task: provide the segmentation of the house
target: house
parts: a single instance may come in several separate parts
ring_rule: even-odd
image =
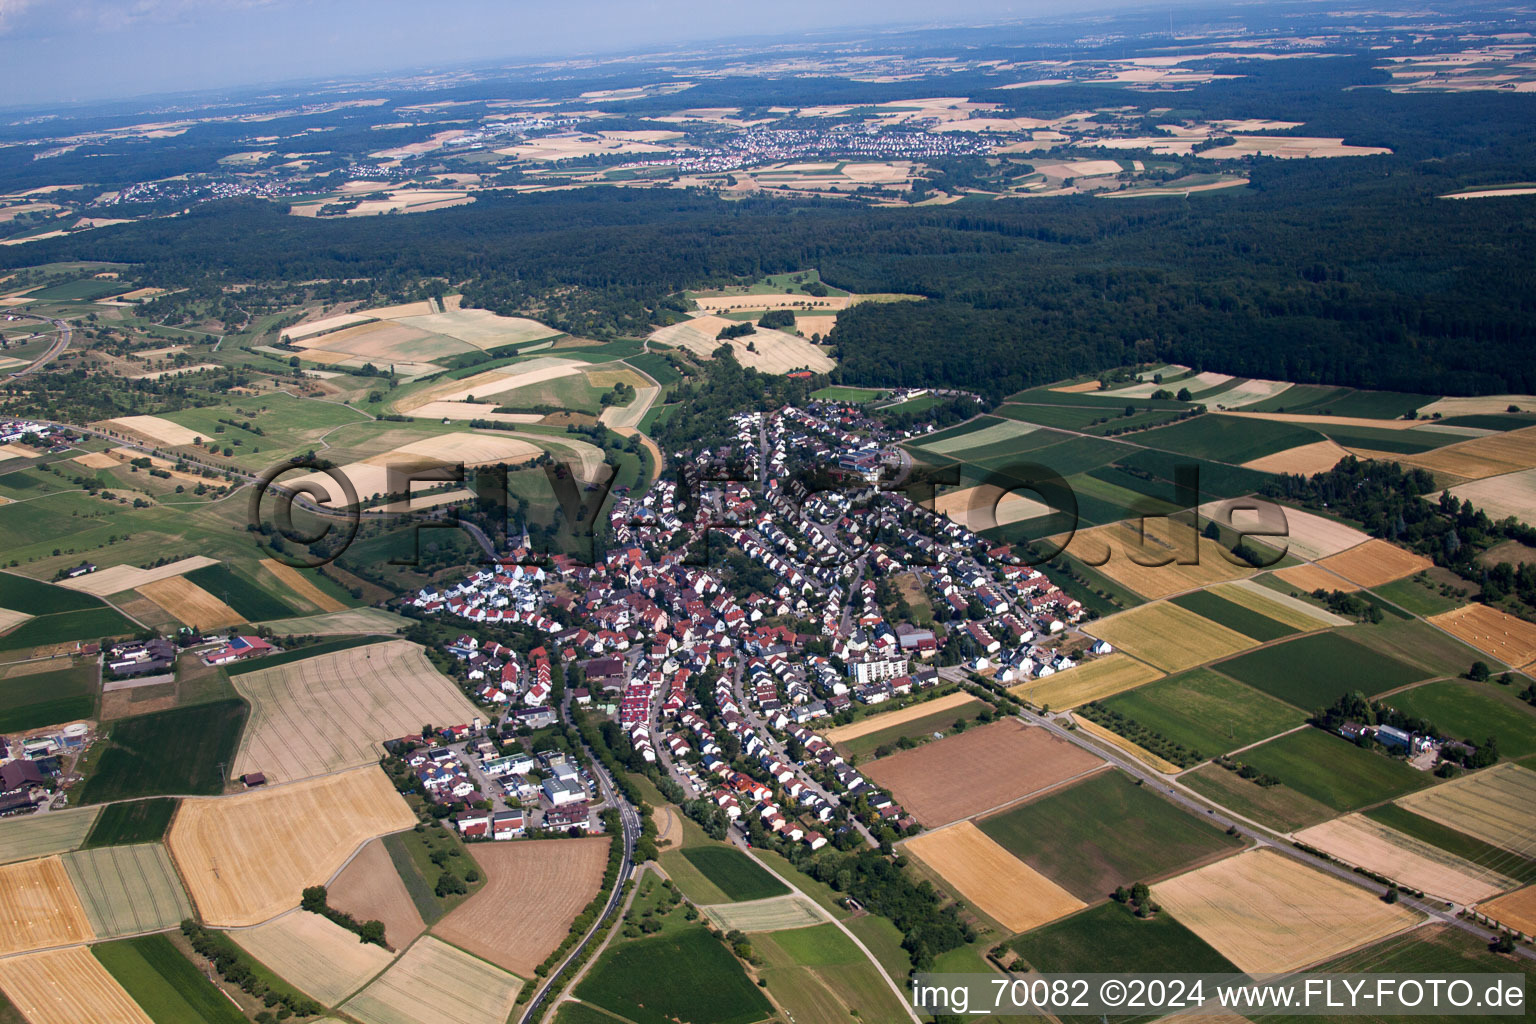
[[[544,799],[550,807],[559,807],[586,800],[586,788],[575,778],[550,778],[543,781],[541,788]]]
[[[45,782],[45,777],[34,761],[23,759],[11,761],[0,767],[0,792],[7,793],[22,792]]]
[[[228,643],[204,656],[203,661],[210,666],[217,666],[269,654],[274,648],[260,637],[250,636],[239,636],[231,639]]]
[[[590,832],[591,826],[589,807],[584,801],[549,810],[544,815],[543,828],[559,831],[575,828]]]
[[[66,571],[65,577],[71,579],[79,578],[81,576],[97,571],[97,565],[88,561],[83,561],[81,564]]]
[[[488,812],[477,810],[460,812],[454,817],[455,825],[460,834],[466,838],[486,838],[490,836],[491,816]]]
[[[492,813],[490,822],[492,838],[496,840],[506,840],[518,837],[526,834],[526,816],[522,810],[507,810]]]
[[[252,773],[247,773],[241,776],[241,781],[246,788],[253,788],[265,785],[267,780],[263,772],[254,772]]]

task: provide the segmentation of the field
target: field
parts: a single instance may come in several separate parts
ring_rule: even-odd
[[[1527,936],[1536,935],[1536,886],[1529,886],[1479,906],[1478,910],[1506,927],[1516,930]]]
[[[732,902],[753,901],[786,894],[788,889],[747,855],[734,848],[710,845],[684,848],[681,852],[682,856],[697,869]]]
[[[263,559],[259,562],[263,568],[294,593],[323,612],[339,612],[345,610],[346,605],[322,591],[303,571],[272,559]]]
[[[101,937],[127,935],[169,928],[192,915],[192,908],[163,846],[154,843],[85,850],[66,854],[62,860],[95,933]]]
[[[1302,724],[1306,718],[1298,709],[1208,669],[1196,669],[1105,700],[1102,705],[1206,757],[1243,747]]]
[[[518,978],[429,936],[422,937],[386,971],[341,1008],[365,1024],[504,1024],[510,1015],[522,983]]]
[[[1408,456],[1401,460],[1407,465],[1421,467],[1431,471],[1469,479],[1479,479],[1536,467],[1536,446],[1532,442],[1536,435],[1536,427],[1528,427],[1452,444],[1434,451]]]
[[[1489,736],[1495,737],[1500,755],[1509,758],[1521,758],[1536,751],[1536,714],[1502,688],[1461,680],[1446,680],[1429,683],[1390,695],[1385,702],[1406,713],[1429,721],[1446,734],[1480,744]]]
[[[1438,849],[1525,884],[1536,882],[1536,860],[1527,859],[1450,826],[1415,813],[1394,802],[1373,807],[1363,812],[1365,816],[1411,838],[1430,844]]]
[[[1206,414],[1174,425],[1145,432],[1137,438],[1144,445],[1178,453],[1234,464],[1242,464],[1320,440],[1318,433],[1302,426],[1245,416]]]
[[[933,715],[951,711],[976,702],[974,698],[960,690],[931,700],[919,702],[895,711],[873,714],[851,723],[828,730],[822,734],[828,742],[838,743],[879,732]]]
[[[235,609],[243,621],[256,622],[266,619],[280,619],[292,614],[294,610],[224,563],[220,563],[189,572],[184,577]]]
[[[716,926],[725,931],[738,930],[745,932],[771,932],[817,925],[827,920],[827,912],[813,901],[796,893],[745,903],[730,903],[702,907],[703,912]]]
[[[1089,624],[1086,631],[1124,651],[1167,672],[1175,672],[1245,650],[1255,645],[1255,641],[1186,609],[1166,601],[1129,610]]]
[[[899,1001],[880,972],[845,934],[830,923],[813,927],[752,936],[754,948],[765,962],[756,972],[766,980],[773,997],[793,1020],[805,1023],[857,1018],[875,1022],[897,1021],[906,1018]]]
[[[165,935],[157,934],[95,945],[90,949],[96,958],[140,1006],[159,1024],[170,1022],[193,1024],[245,1024],[246,1018],[221,990],[213,985],[176,947]]]
[[[89,920],[59,856],[50,856],[42,859],[0,866],[0,955],[86,941],[94,937]]]
[[[872,782],[891,791],[899,803],[930,829],[997,808],[1104,766],[1104,762],[1040,728],[1028,727],[1013,719],[993,723],[870,763],[862,771]],[[995,768],[979,778],[972,768],[977,764],[991,764]]]
[[[1085,902],[1105,898],[1118,885],[1150,880],[1240,848],[1241,843],[1133,782],[1119,771],[1106,772],[979,822],[980,829],[1014,855]]]
[[[962,434],[930,441],[920,446],[922,451],[943,455],[963,458],[966,453],[975,453],[978,449],[996,448],[998,451],[975,455],[979,459],[1009,451],[1009,442],[1042,429],[1034,424],[1013,420],[1001,420],[990,425]]]
[[[1451,494],[1462,501],[1471,500],[1478,509],[1487,513],[1492,520],[1499,521],[1511,515],[1527,525],[1536,524],[1536,470],[1524,470],[1517,472],[1489,478],[1451,488]]]
[[[1234,966],[1199,937],[1177,922],[1166,910],[1147,920],[1138,919],[1123,905],[1108,902],[1013,940],[1009,945],[1031,967],[1042,973],[1108,972],[1235,972]]]
[[[472,852],[489,882],[435,926],[434,935],[522,976],[531,977],[535,968],[564,938],[572,922],[598,891],[607,862],[610,842],[606,837],[495,843],[474,846]]]
[[[1341,459],[1349,454],[1344,447],[1329,438],[1290,448],[1241,463],[1244,467],[1269,473],[1311,475],[1328,471]]]
[[[81,658],[19,664],[3,671],[4,677],[0,679],[0,732],[21,731],[95,717],[98,667],[90,660]],[[51,665],[69,666],[47,671]]]
[[[1359,590],[1359,586],[1334,573],[1321,568],[1313,562],[1275,570],[1273,576],[1282,581],[1299,593],[1312,593],[1317,590],[1353,592]]]
[[[136,591],[153,602],[183,624],[204,632],[242,623],[246,621],[240,613],[184,577],[172,577],[136,587]]]
[[[1349,811],[1423,787],[1435,781],[1428,773],[1415,770],[1404,762],[1370,750],[1363,749],[1340,737],[1316,728],[1306,728],[1285,735],[1243,752],[1238,759],[1262,772],[1278,777],[1284,785],[1339,811]]]
[[[62,612],[34,617],[0,637],[0,652],[63,644],[74,650],[77,642],[93,642],[100,638],[123,637],[137,632],[139,628],[112,608],[101,606],[83,610]]]
[[[1516,887],[1518,883],[1487,868],[1447,853],[1433,846],[1391,829],[1368,817],[1354,814],[1309,828],[1296,834],[1295,839],[1351,865],[1363,867],[1412,888],[1454,903],[1470,905]]]
[[[310,635],[319,636],[393,633],[409,624],[409,620],[390,612],[375,608],[358,608],[309,616],[278,619],[257,623],[278,635]]]
[[[1294,634],[1296,630],[1290,626],[1208,590],[1192,592],[1172,598],[1170,602],[1213,622],[1227,627],[1262,643]]]
[[[1508,762],[1444,783],[1429,790],[1400,799],[1399,805],[1421,816],[1446,825],[1527,859],[1536,859],[1536,772]]]
[[[215,560],[202,556],[194,556],[148,569],[126,564],[110,566],[71,580],[64,580],[60,585],[69,589],[99,597],[103,597],[142,586],[214,564]]]
[[[189,445],[200,436],[198,432],[187,428],[164,418],[147,415],[133,415],[105,421],[103,425],[110,429],[117,428],[165,444],[173,446]]]
[[[0,960],[0,988],[32,1024],[155,1024],[85,946],[37,953]]]
[[[1421,556],[1385,541],[1373,538],[1357,546],[1320,560],[1318,565],[1363,587],[1377,586],[1433,567],[1433,563]]]
[[[14,817],[0,818],[0,862],[26,860],[65,852],[81,845],[91,831],[99,813],[98,808],[79,808]]]
[[[177,800],[170,798],[154,798],[136,801],[110,804],[103,808],[82,845],[86,849],[110,846],[157,842],[163,838],[177,805]]]
[[[1256,581],[1245,580],[1212,588],[1210,592],[1232,603],[1237,604],[1300,631],[1311,631],[1322,627],[1345,625],[1350,621],[1302,600],[1273,590]]]
[[[467,723],[479,714],[450,680],[438,673],[416,644],[401,640],[356,647],[234,677],[235,686],[252,704],[250,719],[231,771],[234,776],[260,770],[271,779],[292,780],[374,762],[382,755],[381,741],[418,732],[423,723],[450,724]]]
[[[1029,680],[1009,688],[1009,693],[1038,706],[1057,710],[1068,709],[1132,689],[1161,677],[1163,672],[1120,652],[1115,652],[1084,663],[1075,668],[1040,679]]]
[[[1233,565],[1223,548],[1213,540],[1195,535],[1187,525],[1180,524],[1170,527],[1167,520],[1149,520],[1144,542],[1128,522],[1111,523],[1078,532],[1070,541],[1068,552],[1095,565],[1097,571],[1146,598],[1153,599],[1253,575],[1255,570],[1246,565]],[[1144,561],[1169,559],[1165,565],[1140,565],[1129,556],[1133,552]],[[1057,535],[1053,540],[1066,542],[1065,535]],[[1199,542],[1198,555],[1193,545],[1196,538]],[[1194,564],[1180,564],[1181,559],[1191,560]]]
[[[390,466],[405,469],[425,463],[437,462],[470,466],[498,463],[517,464],[537,457],[543,449],[531,442],[517,437],[471,432],[459,432],[430,437],[408,443],[387,452],[340,466],[331,472],[338,472],[350,482],[360,501],[385,494],[391,485]],[[283,486],[296,489],[317,488],[338,508],[348,503],[344,493],[331,493],[341,488],[329,473],[315,472],[282,482]],[[339,610],[339,603],[320,609],[326,611]]]
[[[749,1024],[772,1016],[773,1009],[755,985],[749,981],[734,956],[703,928],[689,928],[675,933],[622,943],[607,950],[574,991],[583,1000],[618,1014],[638,1024],[671,1024],[675,1021],[707,1021],[711,1024]]]
[[[1224,661],[1217,666],[1219,671],[1304,710],[1314,710],[1329,706],[1346,693],[1359,690],[1369,695],[1384,692],[1424,678],[1429,673],[1355,643],[1338,633],[1329,632],[1310,635],[1268,647]]]
[[[958,892],[1010,933],[1024,932],[1083,908],[1084,902],[1028,866],[967,820],[936,831],[920,835],[904,844],[903,850],[929,867]]]
[[[1319,962],[1414,925],[1421,916],[1402,906],[1385,904],[1372,893],[1271,851],[1258,848],[1152,886],[1153,898],[1171,911],[1176,918],[1244,972],[1285,972]]]
[[[157,712],[113,721],[107,728],[107,742],[80,792],[80,803],[96,803],[168,794],[217,794],[224,788],[224,768],[231,764],[246,712],[245,702],[235,699]]]
[[[424,930],[426,926],[382,840],[374,840],[367,843],[328,885],[329,906],[351,914],[360,921],[379,920],[385,925],[385,941],[398,950],[404,948]]]
[[[1191,789],[1233,812],[1282,832],[1288,832],[1334,817],[1337,811],[1285,786],[1264,787],[1218,765],[1206,764],[1181,776],[1180,781]]]
[[[1536,625],[1483,604],[1471,604],[1464,607],[1432,617],[1430,622],[1470,645],[1512,666],[1521,667],[1530,665],[1536,658]]]
[[[260,923],[296,905],[302,887],[325,883],[363,842],[378,835],[411,827],[416,819],[381,769],[373,766],[284,786],[268,787],[223,798],[185,800],[166,840],[204,921],[217,927]]]
[[[231,933],[236,942],[265,966],[296,987],[328,1006],[338,1005],[389,965],[394,956],[377,945],[359,942],[357,935],[320,915],[300,910],[287,913],[265,924]]]
[[[1010,491],[997,484],[983,484],[945,492],[934,499],[931,508],[967,529],[977,533],[997,527],[1051,514],[1052,508],[1020,491]]]

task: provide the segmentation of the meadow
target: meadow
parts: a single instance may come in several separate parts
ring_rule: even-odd
[[[1283,785],[1266,787],[1240,777],[1237,773],[1215,764],[1207,764],[1182,775],[1180,781],[1191,789],[1233,812],[1282,832],[1293,831],[1333,817],[1336,813],[1332,808]]]
[[[790,890],[739,850],[721,846],[686,847],[681,854],[731,901],[747,901],[782,895]]]
[[[608,949],[576,987],[575,994],[584,1001],[609,1010],[638,1024],[672,1024],[676,1021],[709,1021],[713,1024],[750,1024],[772,1015],[772,1005],[748,979],[732,953],[702,927],[685,929],[671,934],[621,943]]]
[[[1373,695],[1424,678],[1426,673],[1411,665],[1358,644],[1335,632],[1325,632],[1302,637],[1241,655],[1219,663],[1216,667],[1223,673],[1304,710],[1316,710],[1332,705],[1339,697],[1356,690]]]
[[[1209,756],[1246,746],[1304,723],[1305,717],[1298,709],[1210,669],[1195,669],[1101,701],[1104,707],[1125,716],[1181,745]]]
[[[1135,783],[1119,771],[1102,772],[978,823],[981,830],[1022,860],[1088,903],[1106,897],[1116,886],[1151,880],[1221,853],[1237,850],[1241,843]]]
[[[1109,901],[1011,940],[1009,945],[1029,966],[1042,973],[1117,972],[1237,972],[1234,965],[1165,910],[1148,919],[1138,919],[1126,906]]]
[[[0,680],[0,732],[18,732],[92,717],[96,708],[97,667],[87,659],[64,660],[69,667],[43,672],[31,672],[21,675],[8,674]]]
[[[102,740],[86,759],[91,762],[79,798],[82,805],[168,794],[218,794],[224,789],[224,770],[231,764],[248,708],[242,700],[232,699],[120,719],[105,727]]]
[[[1340,737],[1315,728],[1307,728],[1283,736],[1242,753],[1238,759],[1264,773],[1278,777],[1283,784],[1338,811],[1350,811],[1422,788],[1436,781],[1432,776],[1412,769],[1404,762],[1371,750],[1363,749]]]
[[[856,1008],[861,1018],[874,1021],[899,1020],[906,1014],[879,971],[847,936],[833,925],[823,925],[751,936],[754,948],[766,963],[758,969],[774,999],[799,1021],[839,1020]]]
[[[1536,711],[1509,692],[1512,688],[1460,680],[1445,680],[1429,683],[1396,693],[1385,699],[1386,703],[1407,714],[1422,718],[1453,738],[1471,740],[1475,745],[1482,744],[1487,737],[1495,738],[1500,756],[1519,759],[1536,751]]]
[[[1322,436],[1308,427],[1248,417],[1208,414],[1176,424],[1151,430],[1137,437],[1138,442],[1149,447],[1226,463],[1241,464],[1288,449],[1318,441]]]
[[[231,1001],[179,951],[166,935],[156,934],[97,944],[90,952],[154,1021],[193,1024],[245,1024],[247,1019]]]
[[[82,844],[82,849],[131,844],[156,842],[163,838],[178,804],[174,798],[151,798],[140,800],[108,804],[101,811]]]

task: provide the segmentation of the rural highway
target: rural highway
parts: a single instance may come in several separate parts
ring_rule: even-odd
[[[624,887],[634,872],[634,858],[635,846],[641,831],[640,813],[617,790],[606,768],[587,745],[582,744],[605,802],[619,811],[622,824],[623,854],[620,869],[603,912],[562,963],[551,972],[540,989],[531,1000],[526,1011],[519,1019],[520,1024],[535,1024],[540,1018],[547,1002],[562,989],[561,980],[576,958],[580,956],[592,942],[597,934],[619,909],[623,901]]]
[[[51,319],[47,321],[52,323],[58,332],[58,337],[46,352],[30,365],[9,374],[13,379],[19,379],[43,369],[67,349],[70,343],[72,334],[70,326],[65,320]]]

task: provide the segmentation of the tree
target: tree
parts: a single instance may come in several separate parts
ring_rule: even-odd
[[[1490,678],[1491,672],[1490,667],[1483,660],[1475,660],[1470,667],[1468,674],[1468,678],[1474,681],[1485,682]]]
[[[1176,395],[1176,400],[1182,402],[1188,402],[1192,401],[1192,395],[1188,388],[1180,388]]]

